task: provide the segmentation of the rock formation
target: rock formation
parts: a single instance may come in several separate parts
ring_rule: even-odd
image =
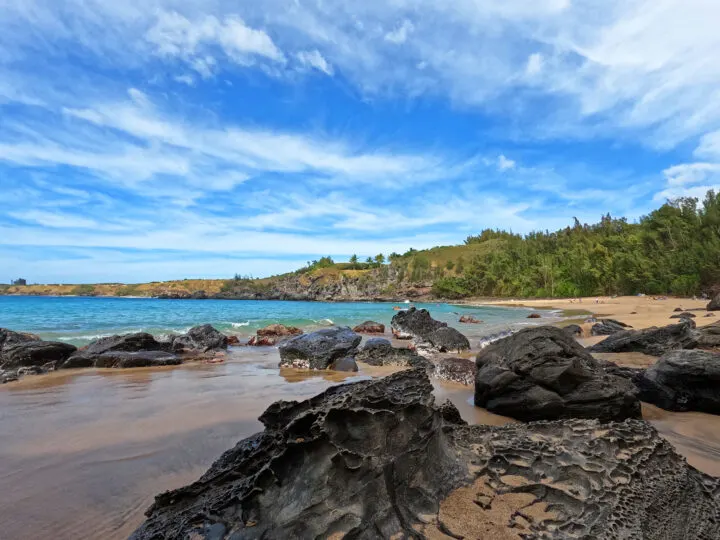
[[[640,399],[670,411],[697,411],[720,415],[720,354],[696,350],[680,350],[665,354],[658,361],[635,378],[635,383],[640,390]]]
[[[328,369],[335,361],[349,356],[354,357],[362,338],[348,327],[331,327],[295,337],[281,344],[279,348],[281,360],[280,367],[293,367],[303,369]]]
[[[689,312],[681,312],[683,313],[676,314],[671,316],[670,318],[673,319],[691,319],[696,318],[696,314]]]
[[[626,324],[616,320],[610,319],[602,319],[592,326],[591,331],[591,335],[594,336],[611,335],[625,330],[631,328],[631,327]]]
[[[720,322],[714,323],[697,329],[695,335],[697,339],[697,347],[704,349],[720,349]]]
[[[110,351],[97,356],[93,366],[100,368],[124,368],[153,367],[182,364],[182,360],[174,354],[162,351],[140,351],[136,352],[118,351]]]
[[[251,337],[247,345],[256,346],[274,346],[281,342],[291,338],[291,337],[303,334],[302,330],[298,328],[290,326],[286,326],[281,324],[272,324],[256,331],[256,336]]]
[[[384,324],[372,321],[366,321],[358,325],[353,328],[353,332],[364,334],[383,334],[385,331],[385,326]]]
[[[562,329],[567,333],[574,337],[582,337],[584,333],[583,328],[580,326],[576,324],[571,324],[562,328]]]
[[[211,352],[222,351],[227,349],[227,337],[209,324],[193,327],[184,335],[176,336],[172,341],[172,351],[181,354],[201,354]]]
[[[694,349],[697,345],[697,339],[694,332],[695,324],[691,319],[683,319],[682,322],[664,327],[653,327],[641,330],[627,330],[613,334],[597,344],[587,349],[592,352],[608,353],[625,352],[639,352],[654,356],[662,356],[665,352],[682,349]]]
[[[470,359],[451,357],[453,358],[441,358],[436,361],[432,375],[437,379],[463,384],[469,386],[474,384],[475,380],[476,369],[475,362]]]
[[[75,346],[66,343],[43,341],[26,341],[4,346],[2,350],[2,354],[0,363],[5,370],[16,368],[34,366],[47,366],[51,368],[57,364],[63,362],[77,350]]]
[[[471,315],[462,315],[459,319],[460,324],[461,323],[470,324],[482,324],[483,322],[484,321],[478,319]]]
[[[441,322],[432,318],[427,310],[412,307],[407,310],[398,311],[393,317],[391,323],[392,334],[398,339],[412,339],[420,341],[424,341],[429,334],[440,328],[447,327],[447,323]]]
[[[429,367],[433,365],[430,362],[416,353],[416,352],[406,348],[394,348],[389,340],[382,338],[372,338],[367,340],[355,357],[357,361],[363,362],[370,365],[377,366],[421,367]]]
[[[716,311],[720,310],[720,293],[719,293],[713,297],[711,301],[707,304],[707,308],[706,306],[707,311]]]
[[[595,418],[605,421],[641,418],[640,405],[635,387],[625,379],[608,374],[594,358],[568,334],[559,328],[545,326],[525,329],[509,337],[491,344],[479,353],[476,360],[475,404],[498,414],[526,421],[567,418]]]
[[[720,538],[720,481],[691,468],[646,422],[632,420],[604,425],[590,419],[500,426],[466,426],[453,405],[435,406],[430,382],[423,370],[411,370],[380,379],[336,386],[304,402],[276,402],[261,417],[265,430],[242,441],[221,456],[199,480],[183,488],[160,494],[147,512],[148,520],[131,536],[132,540],[342,538],[365,540],[381,538],[422,538],[511,539],[567,538],[672,540]]]

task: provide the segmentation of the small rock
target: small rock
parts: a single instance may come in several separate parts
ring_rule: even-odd
[[[391,324],[392,333],[398,339],[413,339],[419,341],[425,341],[428,335],[440,328],[447,327],[447,323],[441,322],[432,318],[427,310],[412,307],[407,310],[400,311],[393,316]]]
[[[366,321],[358,325],[353,328],[354,332],[365,334],[383,334],[385,331],[385,325],[383,324],[372,321]]]
[[[440,358],[435,363],[434,376],[439,379],[466,385],[474,385],[476,368],[475,363],[472,359],[458,358]]]
[[[541,317],[541,315],[537,313],[532,313],[527,316],[528,319],[540,319]]]
[[[625,330],[631,327],[626,324],[616,320],[610,319],[602,319],[591,327],[591,335],[594,336],[611,335]]]
[[[228,336],[227,337],[227,345],[230,346],[235,346],[240,345],[240,341],[238,337],[235,335],[230,335]]]
[[[475,318],[474,316],[470,315],[462,315],[459,320],[460,323],[473,324],[482,324],[484,321]]]
[[[674,319],[689,319],[696,318],[696,315],[690,312],[684,312],[679,314],[673,315],[669,318]]]
[[[331,363],[330,369],[337,371],[348,372],[355,372],[359,371],[358,366],[354,358],[350,357],[346,357],[335,361],[332,365]]]
[[[281,342],[291,338],[291,337],[303,334],[302,330],[298,328],[279,324],[273,324],[264,328],[257,330],[256,335],[252,337],[248,343],[251,346],[274,346]]]
[[[580,337],[584,334],[582,327],[576,324],[571,324],[569,325],[564,327],[563,330],[567,333],[575,337]]]
[[[99,368],[125,368],[148,367],[154,367],[172,365],[178,365],[183,362],[178,356],[164,351],[139,351],[135,352],[119,351],[109,351],[98,356],[94,365]]]

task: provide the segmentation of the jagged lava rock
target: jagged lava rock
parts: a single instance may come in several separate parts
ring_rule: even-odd
[[[476,368],[475,361],[470,359],[454,358],[441,358],[435,361],[435,368],[433,374],[435,378],[446,381],[455,382],[466,385],[473,385],[475,381]]]
[[[6,346],[11,346],[20,343],[32,341],[42,341],[40,337],[34,334],[21,332],[18,332],[4,328],[0,328],[0,351]]]
[[[63,362],[78,349],[74,346],[66,343],[43,341],[24,341],[3,347],[0,364],[5,368],[14,368],[32,366],[43,366],[47,364],[56,365]]]
[[[420,341],[425,341],[428,335],[440,328],[447,327],[447,323],[441,322],[433,319],[427,310],[413,307],[397,312],[393,317],[391,323],[392,334],[398,339],[414,339]]]
[[[348,327],[331,327],[295,337],[281,344],[279,348],[281,360],[280,367],[294,367],[304,369],[327,369],[337,360],[350,356],[354,356],[362,338]]]
[[[442,327],[432,332],[426,336],[425,343],[428,343],[434,352],[454,352],[458,353],[470,349],[470,342],[464,335],[454,328],[448,327]],[[420,350],[422,342],[417,346]]]
[[[697,345],[697,338],[694,332],[695,324],[691,319],[683,319],[682,322],[664,327],[653,327],[641,330],[627,330],[613,334],[602,341],[588,348],[590,352],[610,353],[623,352],[639,352],[654,356],[662,356],[665,352],[682,349],[694,349]]]
[[[357,333],[368,334],[383,334],[385,331],[385,326],[384,324],[368,320],[354,327],[353,331]]]
[[[163,351],[140,351],[136,352],[118,351],[109,351],[98,356],[94,362],[94,366],[100,368],[121,368],[154,367],[182,364],[182,360],[174,354]]]
[[[591,331],[591,335],[594,336],[610,335],[632,328],[626,324],[616,320],[610,319],[602,319],[592,326]]]
[[[172,342],[172,351],[178,353],[205,353],[215,351],[222,351],[227,349],[227,336],[221,333],[209,324],[192,327],[185,335],[175,337]]]
[[[707,349],[713,349],[720,348],[720,322],[714,323],[697,329],[695,333],[698,348]]]
[[[426,368],[432,367],[432,363],[415,352],[406,348],[394,348],[389,340],[382,338],[371,338],[366,341],[361,349],[355,356],[356,360],[374,366],[392,366]]]
[[[681,350],[670,352],[662,356],[657,362],[635,378],[635,383],[640,390],[640,398],[644,401],[672,411],[697,411],[720,415],[720,354],[696,350]]]
[[[696,314],[689,312],[684,312],[677,314],[670,317],[672,319],[691,319],[696,318]]]
[[[453,405],[435,406],[430,381],[422,370],[409,370],[380,379],[336,386],[304,402],[276,402],[261,417],[265,430],[242,441],[221,456],[199,480],[183,488],[160,494],[147,512],[147,521],[130,537],[134,540],[237,540],[307,538],[348,538],[367,540],[382,538],[405,538],[530,539],[567,538],[673,540],[720,538],[720,481],[691,468],[649,424],[635,420],[605,424],[590,419],[498,426],[466,426]]]
[[[57,364],[55,368],[60,369],[83,368],[95,366],[101,355],[111,352],[128,352],[151,351],[160,351],[168,348],[169,344],[157,341],[151,334],[144,332],[132,333],[105,337],[94,341],[71,356],[64,361]]]
[[[525,329],[509,337],[493,343],[479,353],[476,360],[475,404],[498,414],[526,421],[567,418],[594,418],[604,421],[640,418],[641,414],[637,391],[632,383],[623,378],[608,374],[597,360],[564,331],[558,328],[545,326]]]

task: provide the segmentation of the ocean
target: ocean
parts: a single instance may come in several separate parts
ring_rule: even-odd
[[[117,334],[142,331],[157,335],[174,332],[181,333],[196,325],[209,323],[222,332],[243,337],[253,335],[257,329],[275,323],[296,326],[306,331],[332,325],[353,326],[368,319],[388,325],[396,311],[393,304],[364,302],[333,303],[278,301],[182,300],[164,300],[145,298],[63,297],[37,296],[33,297],[0,296],[0,327],[36,333],[43,339],[61,341],[81,346],[101,337]],[[519,308],[458,306],[450,304],[429,304],[417,303],[416,307],[428,309],[433,317],[457,328],[471,338],[481,338],[503,333],[513,328],[538,323],[527,319],[530,309]],[[459,316],[469,314],[481,320],[484,324],[459,324]],[[545,312],[543,322],[548,323],[560,315],[554,312]]]

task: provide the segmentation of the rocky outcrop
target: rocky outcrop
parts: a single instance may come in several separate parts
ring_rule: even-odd
[[[432,318],[427,310],[413,307],[397,312],[393,317],[391,323],[392,334],[398,339],[412,339],[418,341],[426,341],[427,336],[433,332],[441,328],[447,327],[447,323],[441,322]]]
[[[34,334],[14,331],[4,328],[0,328],[0,352],[4,347],[31,341],[41,341],[40,337]]]
[[[413,351],[406,348],[394,348],[389,340],[382,338],[371,338],[366,341],[362,348],[355,356],[356,360],[373,366],[388,366],[411,367],[424,368],[432,366],[430,362]]]
[[[716,295],[712,298],[712,299],[707,305],[706,309],[708,310],[706,311],[716,311],[720,310],[720,293]]]
[[[179,354],[201,354],[211,352],[223,351],[227,349],[227,337],[209,324],[193,327],[184,335],[175,337],[172,341],[172,351]]]
[[[117,351],[110,351],[97,356],[93,366],[100,368],[124,368],[153,367],[173,365],[178,365],[182,363],[182,360],[174,354],[162,351],[141,351],[137,352]]]
[[[613,334],[597,344],[589,348],[590,352],[608,353],[627,352],[638,352],[654,356],[660,356],[669,351],[683,349],[694,349],[697,345],[697,339],[694,332],[695,323],[691,320],[685,318],[682,322],[664,327],[653,327],[641,330],[627,330]]]
[[[131,536],[132,540],[217,539],[353,538],[363,540],[382,538],[574,538],[668,540],[720,538],[720,481],[691,468],[646,422],[632,420],[604,425],[590,419],[498,426],[466,426],[453,405],[435,406],[430,382],[423,371],[411,370],[380,379],[336,386],[304,402],[276,402],[260,418],[266,429],[242,441],[221,456],[199,480],[183,488],[160,494],[147,512],[147,521]]]
[[[353,357],[347,357],[334,361],[328,368],[335,371],[348,372],[355,372],[360,371],[356,361]]]
[[[149,333],[142,332],[105,337],[94,341],[71,356],[64,361],[57,364],[56,369],[68,369],[92,367],[96,365],[101,356],[108,353],[123,352],[131,353],[143,351],[161,351],[168,348],[169,344],[158,341]]]
[[[256,346],[274,346],[281,342],[291,338],[291,337],[303,334],[302,330],[298,328],[290,326],[286,326],[281,324],[272,324],[256,331],[256,336],[252,336],[247,345]]]
[[[295,337],[281,344],[279,348],[281,360],[280,367],[293,367],[303,369],[328,369],[336,361],[349,356],[354,357],[362,338],[348,327],[331,327]]]
[[[74,346],[66,343],[43,341],[25,341],[9,345],[3,346],[0,364],[4,369],[8,369],[32,366],[46,366],[51,369],[56,365],[62,363],[78,349]]]
[[[670,318],[673,319],[692,319],[696,318],[696,314],[689,312],[681,312],[683,313],[676,314],[671,316]]]
[[[720,321],[706,326],[698,328],[695,333],[697,341],[697,347],[703,349],[720,349]]]
[[[477,370],[475,382],[475,404],[498,414],[526,421],[567,418],[596,418],[603,421],[620,420],[628,418],[641,418],[640,405],[635,387],[625,379],[608,374],[596,360],[566,332],[554,327],[537,327],[525,329],[487,347],[478,354],[476,361]]]
[[[385,326],[384,324],[372,321],[366,321],[358,325],[353,328],[353,332],[364,334],[383,334],[385,331]]]
[[[541,315],[537,313],[532,313],[527,316],[528,319],[540,319],[541,317]]]
[[[484,321],[478,319],[471,315],[462,315],[459,319],[460,324],[461,323],[468,324],[482,324],[483,322]]]
[[[423,349],[433,353],[440,352],[452,352],[459,353],[470,349],[470,343],[468,339],[456,329],[449,327],[442,327],[432,332],[426,336],[425,340],[417,343],[417,348],[419,351]]]
[[[574,337],[582,337],[584,333],[583,328],[580,326],[576,324],[571,324],[562,328],[565,332]]]
[[[663,356],[652,366],[635,378],[635,382],[640,390],[640,398],[644,401],[670,411],[697,411],[720,415],[720,354],[696,350],[681,350],[670,352]]]
[[[591,336],[597,336],[610,335],[632,328],[626,324],[616,320],[610,319],[602,319],[592,326],[591,331]]]
[[[458,358],[440,358],[435,363],[435,368],[433,372],[433,376],[438,379],[462,384],[470,386],[474,384],[476,371],[475,363],[472,359]]]

